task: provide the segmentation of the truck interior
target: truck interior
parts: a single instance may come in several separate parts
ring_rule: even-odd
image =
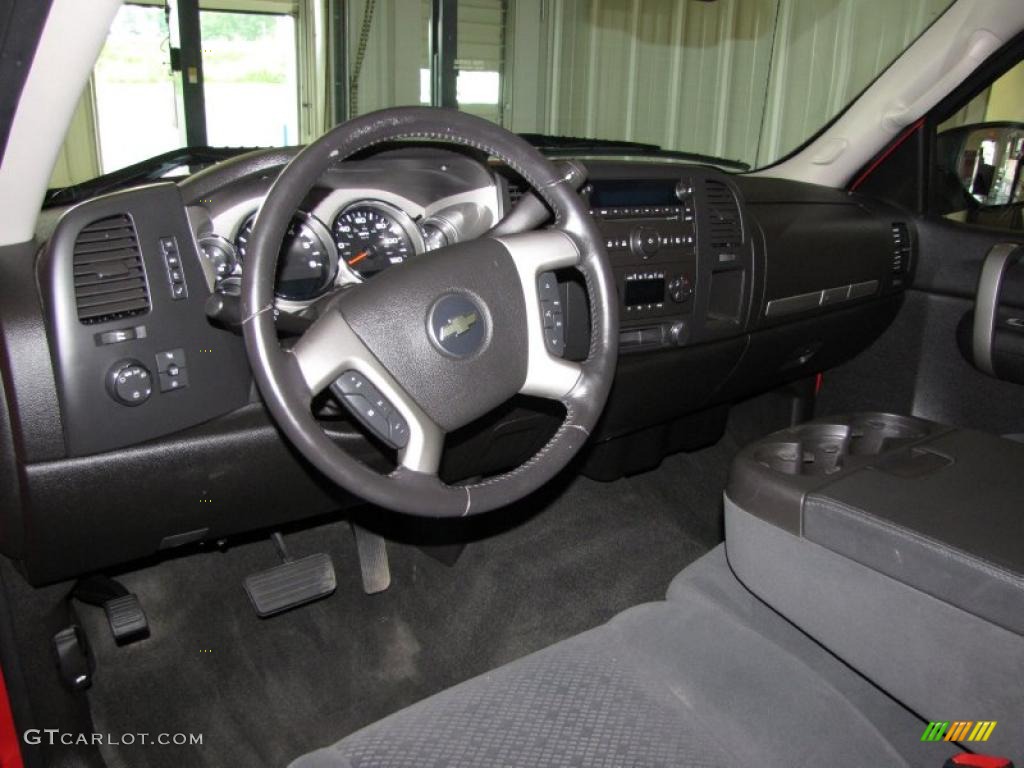
[[[0,707],[2,768],[609,766],[1024,766],[1024,5],[1014,0],[12,0],[0,7]]]

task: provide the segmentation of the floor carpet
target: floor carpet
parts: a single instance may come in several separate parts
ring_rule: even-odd
[[[269,619],[256,618],[241,584],[245,576],[279,562],[269,539],[166,561],[119,577],[140,596],[151,623],[151,638],[125,647],[114,646],[99,609],[81,609],[99,667],[89,697],[97,733],[135,734],[134,743],[102,747],[110,768],[156,768],[160,766],[279,766],[424,697],[589,628],[640,602],[662,599],[672,576],[721,540],[720,497],[735,445],[728,437],[713,448],[669,457],[656,471],[606,484],[578,478],[559,482],[512,509],[467,522],[415,524],[367,509],[361,521],[388,534],[392,581],[389,591],[369,597],[362,592],[353,538],[347,522],[336,521],[286,534],[292,556],[327,550],[335,564],[339,585],[334,596]],[[427,540],[435,546],[470,540],[454,566],[446,565],[410,542]],[[175,733],[202,734],[202,745],[141,745],[140,733],[150,741]]]

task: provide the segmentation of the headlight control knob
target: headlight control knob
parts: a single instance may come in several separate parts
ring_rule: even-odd
[[[114,364],[109,371],[107,377],[107,390],[111,397],[118,403],[128,406],[137,406],[147,401],[153,392],[153,383],[150,371],[140,362],[134,359],[124,359]]]

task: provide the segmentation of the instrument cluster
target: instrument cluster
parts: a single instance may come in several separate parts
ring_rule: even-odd
[[[280,250],[275,294],[284,303],[304,304],[319,298],[336,285],[362,282],[393,266],[433,249],[448,244],[448,238],[438,237],[438,230],[427,223],[421,227],[399,207],[380,200],[362,199],[346,205],[336,212],[328,226],[313,214],[304,210],[297,211],[286,232]],[[237,293],[257,219],[257,211],[251,211],[241,222],[232,238],[209,232],[198,239],[199,248],[215,278],[216,290],[228,293]]]

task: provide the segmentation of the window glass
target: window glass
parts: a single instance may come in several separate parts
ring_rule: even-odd
[[[502,0],[459,0],[457,21],[458,39],[456,59],[456,97],[460,109],[501,124],[505,123],[502,106],[502,71],[505,59],[506,11],[507,3]]]
[[[200,11],[200,22],[203,54],[204,88],[208,143],[212,146],[287,146],[298,142],[298,95],[296,77],[296,44],[294,19],[290,16],[254,13]]]
[[[936,171],[933,175],[932,194],[933,210],[955,221],[1001,229],[1023,230],[1022,212],[1024,205],[1024,61],[1009,70],[938,126],[936,140]]]
[[[457,0],[455,90],[458,107],[555,147],[570,138],[575,152],[670,153],[739,170],[768,166],[804,143],[841,112],[950,5],[950,0],[552,0]],[[281,146],[318,134],[341,119],[388,107],[431,103],[431,0],[346,0],[337,4],[296,3],[296,16],[270,12],[267,0],[232,0],[232,11],[201,10],[207,143],[231,146]],[[161,6],[123,6],[97,65],[95,83],[98,136],[71,135],[67,146],[97,143],[105,171],[184,145],[184,116],[178,73],[171,75],[167,26]],[[1011,202],[1016,192],[1009,177],[1013,146],[988,148],[1001,175],[985,193]],[[961,119],[969,123],[994,109],[987,101],[966,105]],[[79,133],[93,131],[85,109],[74,125]],[[600,146],[602,142],[633,143],[643,147]]]
[[[181,118],[177,79],[170,74],[169,33],[164,11],[160,7],[124,5],[119,9],[94,70],[96,117],[101,170],[106,173],[184,145],[184,122]]]

